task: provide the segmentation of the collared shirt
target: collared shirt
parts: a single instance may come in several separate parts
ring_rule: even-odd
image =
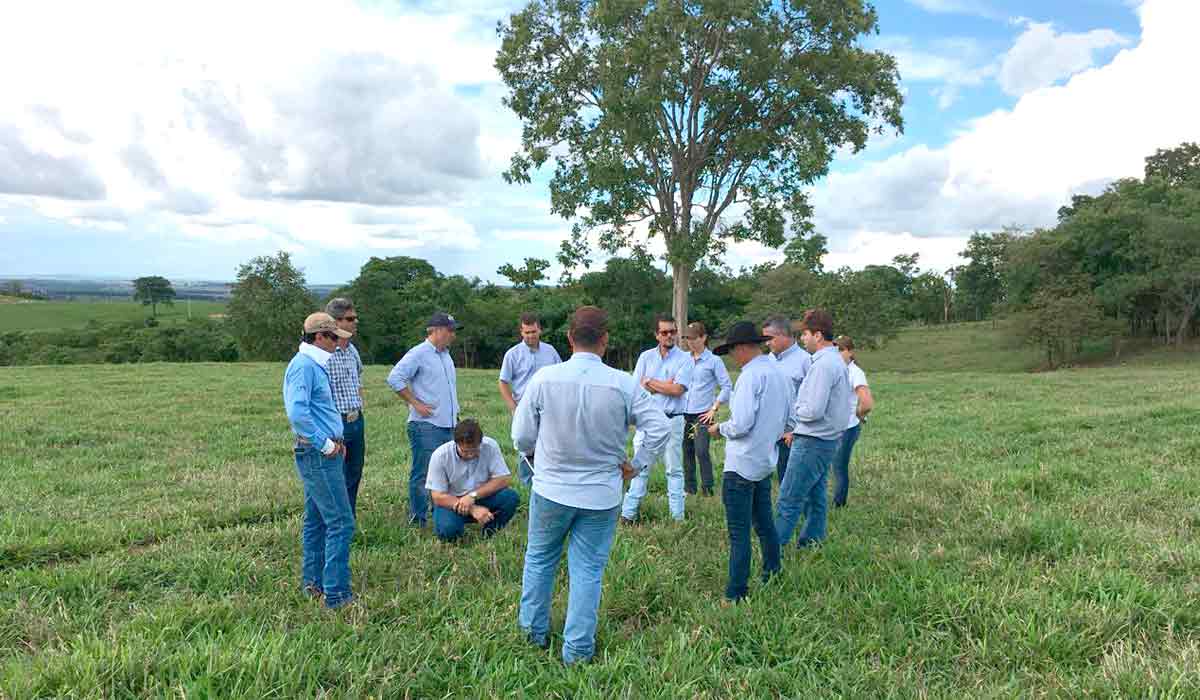
[[[690,414],[705,413],[714,406],[713,395],[715,389],[720,388],[716,401],[722,404],[729,402],[732,385],[728,372],[722,360],[706,348],[699,357],[688,354],[693,362],[688,390],[684,397],[684,412]]]
[[[532,378],[512,420],[512,438],[518,452],[537,455],[532,486],[534,492],[561,505],[589,509],[612,509],[622,501],[622,479],[620,465],[627,460],[626,445],[629,425],[644,433],[640,446],[630,461],[636,469],[643,469],[658,459],[667,444],[671,423],[648,394],[629,374],[607,366],[594,353],[576,352],[567,362],[542,369]]]
[[[339,346],[333,352],[327,365],[330,381],[332,385],[335,406],[340,413],[345,414],[362,408],[362,400],[360,390],[363,365],[357,348],[352,343],[343,348]]]
[[[814,352],[811,366],[797,395],[789,420],[789,429],[796,434],[809,436],[827,440],[839,438],[848,425],[851,393],[846,366],[836,346],[831,345]]]
[[[792,391],[789,400],[789,406],[793,401],[811,365],[812,359],[809,353],[802,348],[799,343],[795,343],[781,354],[771,354],[772,359],[779,363],[779,368],[792,385]]]
[[[343,438],[343,421],[333,402],[332,391],[326,368],[330,354],[312,344],[302,343],[285,370],[283,385],[283,399],[286,413],[293,431],[297,437],[315,446],[323,452],[328,452],[332,441]]]
[[[643,352],[639,357],[633,375],[640,387],[643,379],[671,380],[685,388],[685,392],[679,396],[670,396],[659,393],[651,394],[652,400],[665,414],[672,415],[684,413],[686,391],[691,380],[692,362],[690,354],[675,346],[663,357],[658,346]]]
[[[522,341],[515,345],[506,352],[503,358],[499,379],[509,385],[515,401],[519,402],[529,381],[540,368],[561,363],[561,359],[557,351],[549,343],[539,342],[537,349],[532,349]]]
[[[434,451],[430,458],[426,483],[426,488],[433,491],[445,492],[457,497],[463,496],[494,478],[511,475],[498,444],[492,437],[483,436],[479,454],[475,459],[465,460],[459,455],[456,443],[452,441],[443,444]]]
[[[788,413],[788,398],[791,393],[790,383],[780,370],[778,364],[763,354],[752,360],[743,367],[733,391],[732,400],[730,404],[731,418],[719,425],[719,432],[727,439],[724,471],[733,471],[749,481],[759,481],[772,475],[776,470],[777,442],[785,429]]]
[[[868,382],[862,369],[852,360],[847,366],[847,371],[850,389],[851,405],[850,419],[847,429],[852,428],[860,424],[860,420],[857,415],[857,410],[859,399],[856,389],[862,386],[868,386]]]
[[[387,383],[395,391],[411,388],[412,393],[417,400],[431,407],[435,411],[428,417],[421,416],[411,405],[408,422],[427,422],[442,428],[454,428],[459,411],[455,366],[448,350],[438,351],[430,341],[426,340],[409,350],[388,374]]]

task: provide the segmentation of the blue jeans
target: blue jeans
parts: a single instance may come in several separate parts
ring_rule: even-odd
[[[861,422],[853,427],[846,430],[843,434],[839,448],[833,461],[834,491],[833,501],[835,507],[843,507],[847,502],[849,483],[849,465],[854,447],[861,431]]]
[[[530,498],[528,533],[518,624],[533,643],[544,647],[548,641],[551,605],[554,583],[565,539],[567,543],[567,562],[569,578],[568,604],[564,629],[563,661],[568,664],[589,660],[594,655],[598,608],[600,603],[602,579],[614,538],[620,509],[594,510],[566,506],[547,499],[534,492]]]
[[[346,422],[343,418],[343,428],[346,451],[344,462],[344,471],[348,496],[352,512],[357,515],[356,505],[359,488],[361,482],[365,457],[365,419],[360,409],[358,418],[353,422]]]
[[[782,485],[786,473],[790,452],[790,447],[781,439],[776,442],[777,448],[777,474],[780,485]]]
[[[685,488],[683,468],[683,450],[684,416],[668,417],[670,428],[668,440],[662,456],[662,461],[665,466],[669,510],[672,518],[677,521],[684,520],[685,498]],[[632,478],[622,506],[622,516],[629,520],[637,520],[641,500],[646,496],[652,464]],[[633,443],[634,454],[639,450],[644,439],[644,433],[640,430],[635,432]]]
[[[725,471],[722,480],[722,498],[726,513],[726,520],[730,543],[729,578],[725,594],[727,599],[737,601],[747,596],[752,551],[750,533],[752,525],[759,538],[763,559],[763,570],[762,577],[764,582],[781,568],[780,545],[772,517],[771,496],[771,479],[769,475],[758,481],[750,481],[733,471]]]
[[[805,517],[805,524],[797,540],[797,545],[801,546],[822,541],[826,536],[827,514],[827,489],[829,466],[840,443],[840,438],[828,440],[807,436],[795,435],[791,446],[787,470],[780,490],[775,525],[781,546],[786,546],[800,518]]]
[[[323,591],[326,605],[331,608],[339,607],[353,599],[349,561],[350,544],[355,530],[355,522],[348,498],[341,455],[331,458],[325,458],[315,446],[297,444],[294,450],[297,471],[303,484],[305,507],[302,530],[302,549],[303,555],[302,584]]]
[[[533,476],[533,470],[531,469],[534,459],[534,455],[529,455],[523,456],[518,453],[518,475],[519,481],[527,487],[531,487]]]
[[[452,440],[453,432],[451,428],[443,428],[424,421],[409,421],[407,425],[408,436],[413,459],[408,484],[409,506],[409,523],[423,527],[427,520],[430,503],[430,498],[425,485],[431,455],[438,447]]]
[[[494,519],[482,527],[483,536],[490,536],[504,527],[514,515],[520,503],[520,497],[512,488],[505,488],[488,497],[479,499],[477,504],[491,511]],[[435,505],[433,512],[434,531],[438,538],[447,541],[454,541],[463,535],[466,525],[477,521],[471,516],[462,516],[450,509]]]

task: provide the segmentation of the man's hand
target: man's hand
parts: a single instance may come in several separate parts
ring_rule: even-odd
[[[475,500],[469,495],[464,495],[457,500],[454,511],[461,516],[466,516],[471,514],[472,510],[476,505]]]
[[[641,381],[641,386],[646,389],[650,393],[656,393],[655,389],[653,388],[652,384],[654,380],[651,378],[643,378]]]
[[[475,505],[471,508],[469,513],[472,518],[481,525],[485,525],[493,520],[494,516],[490,510],[482,506]]]
[[[435,409],[420,401],[415,401],[412,405],[419,415],[423,417],[431,417],[435,411]]]
[[[709,424],[713,423],[716,413],[718,407],[714,406],[708,411],[704,413],[699,416],[698,421],[705,424]]]
[[[787,432],[782,435],[781,438],[787,447],[791,447],[793,440],[793,433]]]
[[[636,475],[636,471],[629,461],[626,461],[620,464],[620,468],[622,475],[623,481],[629,481]]]
[[[708,424],[706,429],[709,435],[713,437],[718,437],[720,433],[719,432],[719,424],[714,422]]]

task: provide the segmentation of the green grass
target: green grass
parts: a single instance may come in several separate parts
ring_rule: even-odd
[[[84,327],[90,320],[102,323],[139,322],[151,315],[150,307],[130,301],[12,301],[0,302],[0,325],[11,330],[54,330]],[[158,305],[158,318],[161,324],[185,321],[188,317],[188,302],[182,299],[172,306]],[[224,302],[200,301],[192,300],[191,305],[192,317],[202,319],[214,314],[223,314],[225,310]]]
[[[496,539],[446,546],[404,526],[408,456],[403,409],[384,387],[385,367],[368,367],[368,454],[352,568],[362,608],[343,614],[325,613],[297,591],[301,499],[280,399],[281,364],[0,368],[0,442],[5,448],[5,486],[0,491],[0,696],[414,697],[707,698],[746,697],[1195,697],[1200,695],[1200,451],[1200,394],[1195,365],[1179,363],[1028,374],[870,371],[878,406],[856,449],[850,507],[832,514],[829,543],[818,551],[786,552],[783,575],[736,608],[721,608],[728,549],[719,499],[690,498],[684,525],[669,519],[660,472],[643,507],[644,525],[619,531],[605,579],[596,664],[568,669],[558,661],[559,638],[548,653],[524,645],[515,627],[525,535],[524,512]],[[505,445],[509,419],[495,391],[495,372],[459,372],[462,407]],[[561,631],[566,575],[560,573],[553,623]]]

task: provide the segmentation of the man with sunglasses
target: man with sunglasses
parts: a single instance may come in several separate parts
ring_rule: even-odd
[[[356,502],[363,471],[365,452],[365,419],[363,415],[363,393],[361,379],[364,368],[359,352],[349,338],[342,338],[338,343],[327,365],[335,405],[342,418],[345,446],[344,469],[349,500],[353,514],[357,515]],[[357,332],[358,316],[351,300],[339,297],[327,302],[326,312],[333,318],[340,329],[353,334]]]
[[[302,532],[302,584],[306,593],[314,598],[323,598],[327,608],[338,608],[352,601],[349,551],[355,528],[355,519],[350,505],[343,468],[345,450],[342,419],[335,406],[327,368],[328,362],[340,339],[348,339],[352,334],[339,328],[329,313],[317,312],[305,318],[301,345],[285,371],[283,390],[285,410],[296,438],[294,453],[297,470],[303,485],[305,504]]]
[[[670,315],[659,315],[656,319],[657,346],[642,353],[637,362],[633,375],[640,385],[651,394],[655,404],[667,416],[670,428],[669,439],[662,458],[666,472],[669,509],[673,520],[683,521],[685,496],[682,457],[685,406],[684,397],[691,382],[691,372],[694,364],[689,354],[676,347],[678,330],[676,322]],[[622,520],[629,525],[637,520],[640,503],[646,494],[650,468],[646,466],[632,480],[622,506]],[[640,448],[645,437],[643,430],[637,430],[633,442],[635,452]]]

